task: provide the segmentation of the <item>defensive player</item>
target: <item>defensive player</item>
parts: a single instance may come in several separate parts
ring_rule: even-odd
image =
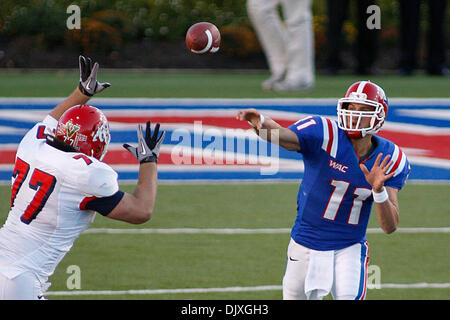
[[[368,81],[360,81],[351,85],[343,98],[338,101],[337,108],[338,122],[319,116],[310,116],[296,122],[288,128],[284,128],[268,117],[253,109],[238,111],[237,119],[249,121],[258,134],[264,129],[268,132],[260,136],[269,138],[274,134],[278,135],[279,145],[286,149],[302,153],[305,167],[304,177],[299,189],[297,200],[297,217],[291,233],[291,239],[287,253],[287,265],[283,281],[283,299],[321,299],[331,292],[335,299],[365,299],[369,247],[365,236],[371,210],[374,202],[379,223],[383,231],[389,234],[396,230],[399,220],[399,207],[397,195],[408,177],[410,169],[406,156],[397,145],[374,134],[380,130],[385,120],[388,110],[388,102],[382,87]]]
[[[147,122],[146,135],[142,135],[142,127],[138,125],[138,147],[124,145],[140,162],[138,183],[132,195],[119,190],[116,172],[109,166],[101,161],[106,152],[110,139],[109,125],[105,116],[99,109],[85,104],[93,95],[109,87],[110,83],[99,83],[97,79],[98,63],[92,64],[92,60],[79,56],[80,80],[78,88],[65,100],[53,109],[45,119],[34,126],[24,137],[18,147],[12,179],[11,209],[4,225],[0,230],[0,299],[40,299],[49,286],[48,279],[64,256],[71,248],[75,239],[93,222],[95,211],[109,218],[136,224],[144,223],[150,219],[155,203],[157,188],[157,162],[160,146],[164,138],[165,132],[159,133],[159,123],[151,135],[150,122]]]

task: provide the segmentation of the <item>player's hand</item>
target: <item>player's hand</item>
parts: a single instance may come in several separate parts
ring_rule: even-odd
[[[134,147],[128,144],[124,144],[123,147],[129,151],[140,163],[153,162],[157,162],[160,147],[164,139],[165,135],[165,131],[162,131],[160,135],[158,136],[160,125],[159,123],[156,124],[152,136],[151,129],[151,122],[147,120],[146,127],[146,133],[144,138],[143,134],[142,125],[138,124],[137,134],[138,138],[138,146]]]
[[[83,56],[79,56],[79,63],[80,75],[79,90],[85,95],[90,97],[102,91],[106,88],[110,86],[111,84],[107,82],[101,83],[97,81],[97,74],[99,65],[96,61],[93,65],[91,58],[86,58]]]
[[[261,114],[255,109],[253,108],[249,108],[251,109],[242,110],[238,111],[236,118],[237,119],[241,121],[247,120],[246,121],[256,130],[260,130],[262,126],[260,118]]]
[[[385,181],[389,179],[393,176],[395,172],[392,172],[386,175],[386,173],[390,167],[394,163],[388,159],[392,156],[387,155],[380,164],[382,153],[379,153],[370,172],[364,164],[360,164],[360,167],[364,174],[367,182],[371,185],[373,190],[378,193],[381,192]]]

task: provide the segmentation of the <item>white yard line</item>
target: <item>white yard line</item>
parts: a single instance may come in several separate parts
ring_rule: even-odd
[[[257,229],[235,228],[179,228],[157,229],[146,228],[138,229],[124,229],[102,228],[90,228],[85,231],[84,234],[151,234],[157,233],[162,234],[178,234],[182,233],[189,234],[203,233],[212,234],[261,234],[265,233],[269,234],[280,233],[288,233],[292,230],[289,228],[265,228]],[[450,227],[442,227],[440,228],[400,228],[395,231],[398,233],[450,233]],[[366,233],[383,233],[382,229],[376,228],[368,228]]]
[[[263,291],[275,291],[282,290],[282,285],[267,285],[263,286],[243,287],[205,288],[186,288],[164,289],[153,289],[107,290],[85,290],[63,291],[51,291],[44,294],[47,296],[71,296],[94,295],[140,295],[163,294],[196,293],[230,292]],[[161,233],[167,234],[194,233],[234,234],[250,234],[273,233],[289,233],[291,228],[276,228],[256,229],[234,228],[219,229],[217,228],[182,228],[160,229],[123,229],[101,228],[91,228],[83,232],[87,234],[138,234]],[[450,283],[424,283],[399,284],[391,283],[382,284],[378,286],[368,284],[368,289],[399,289],[444,288],[450,288]],[[441,228],[400,228],[395,232],[406,233],[450,233],[450,227],[443,227]],[[369,228],[366,233],[383,233],[382,229],[374,228]]]
[[[164,289],[120,290],[116,291],[110,290],[85,290],[63,291],[54,291],[46,292],[44,296],[65,296],[88,295],[128,295],[163,294],[194,293],[230,292],[262,291],[275,291],[282,290],[282,285],[266,285],[264,286],[242,287],[207,288],[188,288]],[[394,288],[402,289],[443,288],[450,288],[450,283],[424,283],[398,284],[387,283],[380,285],[379,289],[390,289]],[[369,284],[367,289],[376,289],[375,286]]]

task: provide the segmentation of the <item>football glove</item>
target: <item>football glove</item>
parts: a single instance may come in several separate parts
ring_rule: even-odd
[[[134,147],[128,144],[123,144],[123,147],[131,153],[140,163],[153,162],[157,162],[159,154],[159,150],[165,136],[165,131],[162,131],[158,138],[158,136],[160,125],[159,123],[156,124],[152,136],[151,129],[151,122],[147,120],[146,127],[146,133],[144,138],[143,134],[142,125],[138,124],[137,134],[138,140],[138,146]]]
[[[93,65],[91,58],[86,58],[83,56],[79,56],[79,61],[80,77],[79,88],[81,92],[85,95],[90,97],[97,93],[101,92],[106,88],[110,86],[110,83],[106,82],[105,83],[101,83],[97,81],[97,74],[99,65],[96,61]]]

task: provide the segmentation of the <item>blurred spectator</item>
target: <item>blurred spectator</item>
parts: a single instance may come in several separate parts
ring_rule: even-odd
[[[299,91],[311,89],[314,85],[314,49],[313,45],[314,39],[312,23],[311,0],[247,0],[247,10],[265,54],[269,67],[272,76],[261,84],[264,89],[280,91]],[[278,9],[281,4],[284,21],[282,21]]]
[[[400,0],[400,31],[401,41],[400,64],[400,74],[405,75],[411,75],[413,71],[417,66],[417,51],[419,36],[419,27],[421,0]],[[449,72],[445,65],[444,23],[444,19],[447,0],[429,0],[424,2],[428,3],[429,15],[429,21],[427,41],[427,59],[425,67],[428,74],[437,75],[448,75]]]
[[[378,35],[378,29],[368,29],[366,22],[369,16],[367,12],[368,7],[375,4],[376,0],[356,0],[357,18],[357,29],[358,31],[355,50],[356,61],[355,74],[372,74],[377,72],[373,67],[377,57]],[[327,0],[328,19],[327,34],[328,43],[327,56],[327,71],[331,74],[337,74],[343,66],[341,58],[341,51],[343,42],[342,31],[344,21],[348,18],[349,0]]]

